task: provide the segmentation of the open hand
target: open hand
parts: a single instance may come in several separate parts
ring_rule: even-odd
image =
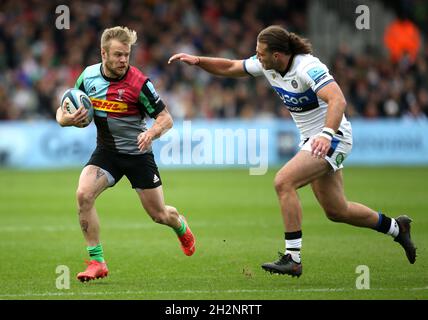
[[[183,53],[179,53],[170,57],[168,61],[168,64],[170,64],[174,61],[177,60],[182,61],[189,65],[195,65],[199,64],[200,60],[201,59],[197,56],[187,54]]]

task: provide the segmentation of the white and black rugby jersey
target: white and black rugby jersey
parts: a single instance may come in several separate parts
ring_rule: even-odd
[[[327,111],[327,103],[318,97],[316,93],[323,87],[334,80],[330,74],[328,68],[317,58],[309,54],[301,54],[292,56],[287,70],[284,76],[274,70],[265,70],[256,56],[250,58],[243,61],[243,65],[246,72],[253,76],[265,76],[273,88],[280,97],[291,114],[301,135],[302,140],[306,139],[321,132],[325,124],[325,120]],[[352,129],[349,121],[343,116],[339,129],[349,143],[352,143]]]

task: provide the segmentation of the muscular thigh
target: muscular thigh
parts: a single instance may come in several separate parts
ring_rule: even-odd
[[[93,165],[87,165],[82,171],[79,180],[78,190],[81,194],[85,194],[89,197],[93,197],[95,198],[110,185],[106,173],[106,171],[97,166]]]
[[[342,210],[347,205],[347,201],[344,194],[343,182],[342,169],[334,172],[332,171],[318,178],[311,183],[312,189],[318,201],[324,210],[331,211],[338,211]]]
[[[309,151],[299,151],[292,159],[279,170],[276,176],[277,182],[282,181],[290,184],[297,188],[304,186],[330,171],[331,171],[331,167],[329,165],[326,160],[322,159],[314,158]]]

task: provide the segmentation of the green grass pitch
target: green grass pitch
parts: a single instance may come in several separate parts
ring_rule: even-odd
[[[418,248],[418,257],[415,265],[409,264],[401,247],[389,237],[374,231],[331,222],[324,215],[308,187],[299,190],[303,208],[303,274],[300,278],[272,275],[263,271],[259,265],[277,258],[277,252],[284,250],[283,227],[273,186],[274,169],[262,176],[250,176],[247,170],[161,170],[166,202],[177,207],[187,218],[197,239],[197,252],[190,258],[181,252],[176,236],[171,229],[154,223],[146,214],[126,179],[102,194],[96,204],[101,222],[101,237],[110,272],[107,278],[87,283],[79,283],[74,276],[84,269],[87,256],[76,213],[75,190],[80,170],[34,171],[0,170],[0,299],[132,299],[187,300],[246,299],[250,300],[331,299],[428,299],[428,168],[389,167],[385,168],[355,167],[344,170],[346,194],[349,200],[362,202],[393,217],[405,212],[413,218],[412,237]],[[370,290],[356,289],[356,267],[363,264],[369,268]],[[55,270],[61,264],[70,269],[70,289],[57,289],[56,282],[58,275]]]

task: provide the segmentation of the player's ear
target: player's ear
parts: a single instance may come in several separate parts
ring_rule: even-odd
[[[103,59],[106,59],[107,57],[107,51],[103,48],[101,48],[101,54]]]

